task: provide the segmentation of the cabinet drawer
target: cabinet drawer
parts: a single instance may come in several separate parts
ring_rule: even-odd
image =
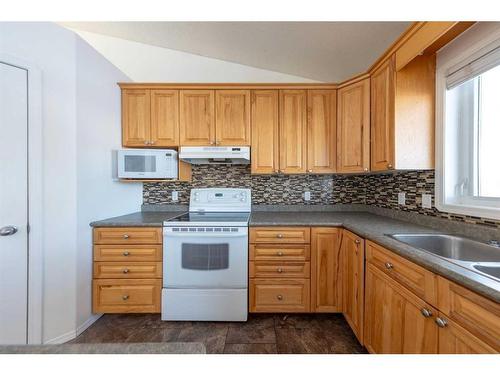
[[[94,245],[94,261],[120,261],[118,262],[127,261],[139,262],[146,261],[162,261],[162,245]]]
[[[94,267],[93,272],[94,278],[115,278],[132,279],[136,278],[140,279],[145,278],[145,279],[160,278],[162,277],[162,262],[94,262]]]
[[[94,243],[97,244],[162,244],[162,228],[144,227],[122,227],[112,228],[109,227],[105,228],[94,228]]]
[[[437,279],[436,275],[420,266],[395,254],[392,252],[368,240],[366,246],[366,260],[404,286],[426,302],[434,306],[437,306]]]
[[[460,326],[468,331],[481,340],[488,344],[496,351],[500,351],[500,304],[494,302],[442,277],[438,277],[438,307],[440,311]]]
[[[261,261],[251,261],[249,264],[249,277],[264,278],[310,278],[310,262],[283,262]]]
[[[250,312],[310,312],[310,283],[309,279],[250,279]]]
[[[280,245],[264,244],[252,245],[250,247],[250,255],[249,253],[250,260],[261,261],[308,261],[310,258],[310,245],[290,245],[286,244]]]
[[[250,242],[253,243],[310,243],[310,227],[259,227],[250,229]]]
[[[95,279],[93,282],[93,313],[159,313],[161,302],[161,287],[162,283],[161,279],[149,280],[143,280],[103,279]]]

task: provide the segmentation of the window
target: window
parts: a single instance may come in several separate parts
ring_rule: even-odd
[[[438,116],[438,141],[436,178],[436,206],[442,211],[500,219],[500,39],[471,54],[462,54],[462,61],[451,66],[445,66],[438,69],[438,90],[442,90],[442,102],[438,102],[438,113],[442,113],[441,119]]]

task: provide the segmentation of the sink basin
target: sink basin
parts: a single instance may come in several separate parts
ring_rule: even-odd
[[[498,266],[494,266],[480,265],[476,264],[471,267],[480,272],[490,276],[497,279],[498,280],[500,280],[500,263]]]
[[[450,235],[434,234],[393,234],[389,236],[399,241],[418,248],[447,259],[465,262],[500,262],[500,249],[494,246],[460,237]]]

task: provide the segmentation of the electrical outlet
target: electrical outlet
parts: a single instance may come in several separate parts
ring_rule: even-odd
[[[304,191],[304,200],[306,201],[310,201],[311,199],[311,193],[310,191],[306,191],[305,193]]]
[[[399,205],[403,205],[403,207],[406,203],[406,201],[405,192],[399,192],[398,195],[398,203]]]
[[[176,200],[177,202],[179,198],[178,195],[178,191],[172,191],[171,196],[172,201],[176,202]]]
[[[422,208],[428,208],[428,209],[432,208],[432,202],[431,195],[429,194],[422,194]]]

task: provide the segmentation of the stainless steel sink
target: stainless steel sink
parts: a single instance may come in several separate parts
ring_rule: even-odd
[[[494,279],[500,282],[500,247],[491,244],[484,243],[456,236],[441,234],[388,234],[388,236],[409,245],[430,253],[473,271]]]

